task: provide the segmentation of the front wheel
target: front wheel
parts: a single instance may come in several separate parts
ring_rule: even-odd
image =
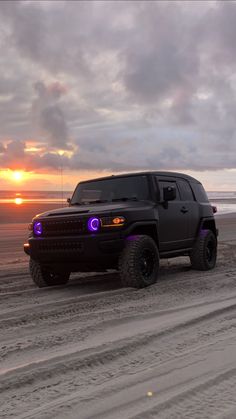
[[[141,288],[146,287],[156,282],[158,274],[159,266],[159,256],[158,249],[154,241],[151,237],[144,235],[139,235],[137,236],[130,236],[126,238],[127,242],[125,247],[120,257],[119,264],[119,269],[121,280],[123,285],[136,288]]]
[[[217,239],[214,233],[210,230],[201,230],[198,237],[196,242],[190,254],[190,260],[193,268],[199,270],[209,270],[214,268],[216,263],[217,253]]]
[[[62,285],[67,283],[69,279],[70,273],[71,272],[66,271],[58,272],[50,270],[44,267],[38,262],[32,259],[30,259],[29,264],[29,268],[32,280],[39,288],[56,285]]]

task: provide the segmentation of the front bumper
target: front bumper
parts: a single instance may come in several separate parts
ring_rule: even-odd
[[[37,260],[43,263],[59,263],[72,262],[76,263],[89,262],[93,262],[104,263],[110,261],[108,260],[117,258],[124,247],[126,241],[119,232],[111,233],[85,235],[76,237],[72,236],[41,238],[37,238],[33,237],[29,239],[28,243],[24,244],[24,251],[35,260]]]

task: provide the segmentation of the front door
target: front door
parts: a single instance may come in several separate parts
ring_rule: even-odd
[[[159,177],[161,178],[157,178],[160,194],[160,200],[157,204],[157,206],[159,217],[159,237],[160,251],[168,251],[175,250],[187,247],[188,239],[188,212],[186,212],[182,201],[181,200],[178,186],[175,180],[171,180],[167,178]],[[165,204],[163,202],[163,188],[169,186],[176,187],[176,199]]]

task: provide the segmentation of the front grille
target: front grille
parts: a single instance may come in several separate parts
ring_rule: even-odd
[[[54,252],[58,252],[62,251],[63,253],[68,251],[70,252],[74,252],[78,253],[83,251],[83,244],[82,242],[74,241],[52,241],[46,243],[42,242],[38,243],[38,250],[41,252],[47,252],[45,253]]]
[[[65,236],[70,235],[76,235],[86,233],[86,224],[84,220],[82,219],[75,219],[73,220],[43,220],[42,222],[43,232],[42,236],[45,237]]]

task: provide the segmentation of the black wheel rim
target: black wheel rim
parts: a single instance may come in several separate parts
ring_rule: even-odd
[[[154,270],[155,262],[155,256],[153,251],[149,249],[144,249],[141,254],[140,259],[140,263],[139,261],[140,266],[140,270],[142,275],[145,279],[149,278],[152,274]]]

